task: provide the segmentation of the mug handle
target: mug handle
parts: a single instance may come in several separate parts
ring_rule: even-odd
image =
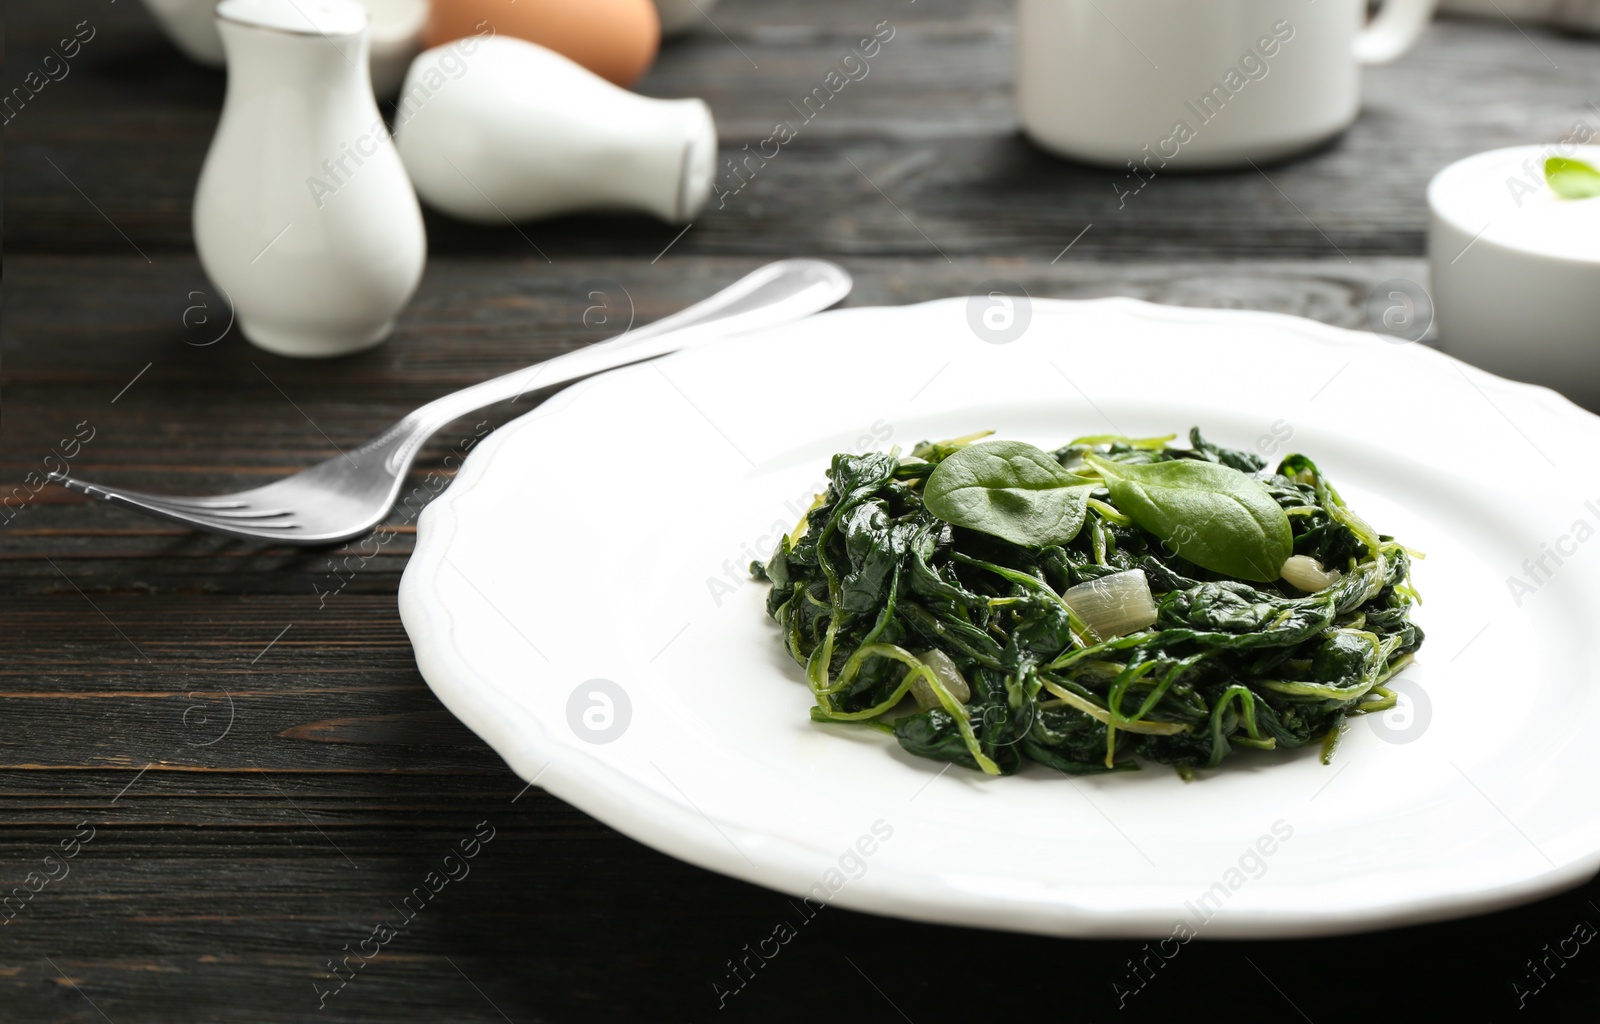
[[[1355,56],[1361,64],[1378,64],[1390,62],[1408,51],[1416,42],[1431,20],[1437,0],[1385,0],[1373,20],[1357,36],[1355,42]]]

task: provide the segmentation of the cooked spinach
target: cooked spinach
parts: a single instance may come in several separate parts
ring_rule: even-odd
[[[1277,579],[1284,561],[1292,554],[1292,531],[1287,515],[1262,483],[1238,469],[1219,463],[1179,459],[1139,464],[1123,464],[1091,454],[1085,458],[1100,473],[1115,505],[1136,523],[1197,565],[1227,575],[1262,582]]]
[[[1411,552],[1352,513],[1309,458],[1291,454],[1270,471],[1256,454],[1211,444],[1195,429],[1186,448],[1162,438],[1085,437],[1052,452],[1011,441],[982,441],[984,434],[918,445],[913,451],[834,456],[827,489],[766,563],[752,563],[752,574],[771,583],[767,606],[815,696],[814,721],[867,723],[889,732],[911,753],[995,774],[1013,774],[1029,759],[1072,775],[1132,769],[1140,758],[1174,766],[1184,777],[1219,764],[1235,748],[1299,747],[1320,740],[1327,761],[1347,716],[1388,709],[1397,699],[1385,683],[1411,661],[1424,636],[1408,615],[1418,598],[1409,581]]]
[[[1031,445],[1013,441],[994,441],[963,447],[937,463],[925,484],[923,498],[929,512],[952,524],[986,532],[1017,544],[1038,546],[1066,543],[1078,534],[1086,514],[1086,499],[1096,484],[1067,472],[1053,456]]]

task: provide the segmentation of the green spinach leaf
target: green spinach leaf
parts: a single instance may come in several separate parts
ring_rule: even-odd
[[[1071,542],[1083,527],[1087,498],[1096,484],[1067,472],[1051,455],[1031,445],[1014,441],[991,441],[962,448],[944,458],[926,481],[924,500],[929,512],[951,524],[987,533],[1019,545],[1037,547]]]
[[[1120,463],[1091,453],[1085,460],[1102,474],[1116,508],[1195,565],[1241,579],[1266,582],[1277,579],[1284,561],[1293,553],[1293,535],[1287,516],[1263,483],[1222,464],[1192,460],[1174,460],[1142,464]]]
[[[1545,173],[1548,184],[1557,194],[1569,199],[1582,199],[1600,196],[1600,170],[1582,161],[1558,157],[1548,157],[1545,164]]]

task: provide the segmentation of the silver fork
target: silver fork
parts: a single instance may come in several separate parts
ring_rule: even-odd
[[[382,523],[397,500],[404,478],[423,443],[445,425],[474,411],[539,388],[550,387],[743,332],[790,322],[833,305],[847,295],[853,283],[846,270],[826,260],[792,259],[768,264],[701,302],[623,335],[457,391],[421,406],[367,443],[272,484],[244,491],[210,497],[157,496],[126,489],[99,486],[63,473],[51,473],[52,480],[82,493],[201,530],[247,539],[302,546],[329,545],[364,535]]]

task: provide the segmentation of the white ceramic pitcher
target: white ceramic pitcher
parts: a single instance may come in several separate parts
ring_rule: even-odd
[[[223,0],[216,10],[228,60],[228,86],[221,119],[202,170],[193,208],[195,244],[208,275],[232,300],[243,334],[260,347],[287,356],[332,356],[360,350],[382,342],[419,282],[425,259],[425,233],[417,200],[373,98],[365,71],[367,13],[355,0]]]

